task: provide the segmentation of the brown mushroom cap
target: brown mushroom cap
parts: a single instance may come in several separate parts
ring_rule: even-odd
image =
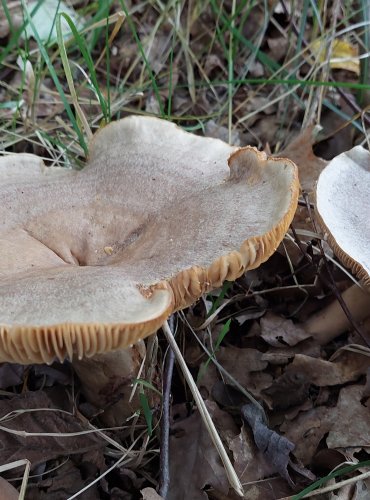
[[[257,267],[273,253],[287,230],[296,208],[299,190],[296,166],[289,160],[272,159],[250,147],[237,149],[219,140],[195,136],[166,121],[153,118],[131,116],[107,126],[96,134],[91,145],[88,165],[81,171],[45,167],[38,157],[23,154],[3,157],[0,163],[0,360],[28,363],[48,362],[77,354],[79,358],[127,346],[157,330],[171,313],[192,303],[207,291],[220,286],[226,280],[234,280],[246,270]]]
[[[366,285],[370,287],[370,153],[361,146],[357,146],[352,149],[339,155],[332,160],[321,173],[316,187],[316,203],[318,218],[330,244],[338,258],[358,276]]]

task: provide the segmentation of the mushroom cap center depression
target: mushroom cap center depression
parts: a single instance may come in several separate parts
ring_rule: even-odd
[[[81,171],[45,168],[40,159],[31,155],[19,155],[0,162],[1,197],[0,216],[0,317],[4,325],[55,325],[69,323],[123,324],[136,318],[141,324],[156,315],[159,322],[170,306],[171,294],[162,300],[159,295],[169,288],[163,281],[185,273],[179,289],[180,304],[183,308],[201,295],[202,287],[198,277],[186,271],[194,268],[207,270],[211,266],[215,279],[212,286],[229,276],[228,269],[232,264],[232,280],[240,275],[246,265],[252,266],[258,249],[260,262],[271,255],[285,232],[295,210],[298,188],[294,164],[280,160],[266,160],[264,156],[251,149],[238,152],[231,164],[231,177],[227,161],[234,148],[218,140],[201,138],[187,133],[164,121],[131,117],[106,127],[93,140],[88,165]],[[155,314],[154,297],[139,293],[153,284],[162,301]],[[190,286],[193,291],[182,301],[182,292]],[[143,311],[146,302],[150,303],[144,316]],[[243,245],[243,255],[238,253]]]

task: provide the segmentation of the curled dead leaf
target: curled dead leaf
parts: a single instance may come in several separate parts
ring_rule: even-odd
[[[268,463],[273,467],[274,471],[278,473],[293,487],[294,483],[288,471],[288,466],[291,466],[297,472],[312,480],[314,477],[308,470],[293,463],[289,454],[294,450],[295,445],[285,437],[280,435],[276,432],[268,428],[264,420],[263,414],[257,406],[250,404],[242,406],[241,413],[244,421],[250,425],[253,433],[255,442],[258,448],[263,454]]]

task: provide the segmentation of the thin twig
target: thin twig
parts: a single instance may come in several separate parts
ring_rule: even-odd
[[[160,450],[160,468],[159,489],[159,493],[162,498],[166,500],[170,483],[169,460],[169,443],[170,421],[170,398],[173,372],[175,356],[174,351],[169,347],[168,355],[164,373],[163,386],[162,412],[161,425]],[[169,324],[171,331],[174,331],[174,316],[172,315],[169,319]]]
[[[309,255],[303,246],[301,240],[299,239],[295,229],[291,223],[290,228],[294,237],[294,239],[303,257],[307,260],[310,265],[312,265],[313,261],[312,257]]]
[[[267,417],[262,405],[232,376],[215,358],[215,357],[207,348],[202,342],[196,334],[193,328],[192,328],[182,312],[180,312],[183,320],[189,328],[193,335],[195,339],[200,345],[203,350],[207,355],[211,361],[217,368],[229,381],[233,386],[237,389],[252,403],[259,408],[259,409],[264,416],[265,421],[267,422]],[[296,288],[296,285],[293,287]]]
[[[244,493],[243,488],[227,453],[211,417],[207,408],[195,383],[172,333],[167,321],[163,324],[162,328],[167,340],[174,352],[178,363],[191,391],[200,414],[206,426],[211,439],[213,442],[222,461],[230,484],[239,496],[243,497]]]

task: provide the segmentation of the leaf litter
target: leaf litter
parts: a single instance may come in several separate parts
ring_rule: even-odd
[[[227,477],[224,469],[217,452],[205,428],[199,412],[194,412],[193,414],[182,420],[174,422],[171,427],[170,450],[171,461],[170,464],[170,474],[171,480],[169,494],[169,498],[175,498],[180,500],[190,498],[195,500],[206,499],[207,495],[203,490],[207,485],[220,492],[226,494],[229,489]]]
[[[358,463],[370,458],[370,384],[369,353],[345,350],[350,344],[364,342],[350,330],[322,346],[304,330],[304,321],[334,298],[315,238],[321,236],[315,232],[312,193],[319,174],[329,158],[352,146],[355,139],[338,115],[328,108],[321,115],[322,130],[309,124],[299,131],[303,116],[300,107],[291,101],[292,128],[283,117],[287,101],[276,102],[267,85],[257,93],[242,84],[233,95],[234,126],[230,133],[235,144],[251,144],[291,159],[299,165],[301,186],[309,198],[302,199],[293,224],[300,239],[298,247],[293,232],[271,259],[258,269],[239,279],[226,294],[222,310],[196,334],[217,361],[243,390],[251,393],[263,406],[267,420],[230,379],[215,365],[193,339],[189,324],[183,325],[186,359],[194,374],[202,373],[198,383],[212,417],[244,487],[246,499],[266,500],[290,497],[312,481],[308,468],[320,477],[344,462]],[[158,500],[158,429],[161,415],[159,399],[151,398],[154,429],[150,447],[141,407],[117,430],[89,432],[101,423],[81,394],[78,379],[72,375],[67,364],[31,367],[0,364],[1,405],[0,416],[1,463],[27,458],[33,463],[26,498],[65,499],[91,484],[78,498],[144,499]],[[170,457],[171,478],[169,499],[238,499],[229,488],[224,469],[180,375],[176,372],[173,387]],[[152,29],[157,19],[157,12],[142,6],[134,13],[144,45],[148,43],[147,54],[157,78],[160,97],[171,101],[173,115],[209,116],[204,125],[204,134],[227,140],[230,132],[218,107],[224,95],[225,85],[211,90],[200,87],[189,92],[182,83],[195,77],[187,71],[183,48],[174,53],[170,87],[165,60],[171,50],[168,22],[153,42]],[[19,141],[30,128],[30,118],[47,130],[62,109],[51,80],[42,77],[35,92],[30,91],[36,60],[26,61],[3,78],[9,85],[0,91],[0,104],[6,104],[19,97],[13,108],[3,109],[3,117],[11,120],[16,109],[20,112]],[[193,52],[203,54],[200,67],[209,78],[228,80],[228,70],[219,42],[209,30],[213,20],[210,9],[206,8],[194,15],[189,27]],[[143,81],[142,64],[136,64],[138,51],[130,31],[124,29],[112,47],[110,66],[112,75],[126,74],[129,82]],[[290,49],[285,31],[271,26],[262,47],[274,61],[283,61]],[[235,62],[235,75],[242,78],[247,59],[249,75],[255,78],[266,76],[266,67],[243,50]],[[370,496],[370,478],[365,478],[354,485],[345,486],[329,497],[362,500]],[[241,34],[249,39],[256,37],[264,21],[262,10],[254,5]],[[158,111],[159,105],[151,90],[133,94],[139,101],[137,109]],[[188,312],[189,322],[201,325],[207,322],[207,312],[199,303]],[[349,286],[348,277],[331,261],[330,270],[341,290]],[[281,2],[275,8],[275,23],[285,17],[286,28],[294,19]],[[14,29],[24,22],[17,1],[9,4]],[[155,389],[161,390],[160,355],[151,368]],[[213,349],[222,326],[231,317],[230,329],[218,349]],[[78,92],[87,100],[86,110],[97,110],[89,90],[82,85]],[[350,116],[353,110],[343,96],[336,96],[340,109]],[[2,40],[10,36],[8,22],[0,15],[0,33]],[[11,483],[5,483],[19,486],[18,471],[3,474]],[[348,41],[338,47],[347,55],[354,49]],[[354,67],[341,63],[339,69],[357,72],[357,54]],[[43,144],[33,146],[32,152],[47,153]],[[117,467],[105,477],[99,477],[117,462]],[[13,150],[25,150],[21,141]],[[31,54],[36,44],[30,39]],[[112,86],[112,102],[117,97]]]
[[[222,318],[233,317],[229,332],[215,354],[217,361],[245,388],[266,405],[269,425],[258,408],[235,394],[236,390],[222,382],[223,375],[211,364],[200,381],[200,387],[206,388],[207,397],[216,401],[234,419],[227,430],[227,419],[218,430],[233,456],[235,469],[245,486],[245,498],[279,498],[290,495],[286,492],[278,497],[278,489],[271,486],[269,493],[254,490],[256,482],[275,480],[278,473],[291,488],[290,493],[298,491],[315,478],[313,471],[319,471],[322,464],[323,451],[338,453],[336,466],[346,462],[354,463],[368,459],[370,450],[369,428],[370,424],[368,379],[369,375],[369,349],[358,346],[346,348],[352,340],[350,331],[325,345],[320,345],[304,328],[304,320],[332,299],[327,286],[327,278],[319,259],[313,260],[309,251],[310,240],[306,238],[300,242],[302,247],[294,263],[272,276],[268,270],[274,264],[269,261],[256,271],[258,278],[245,284],[241,278],[235,285],[240,299],[231,304],[226,303],[219,317],[210,326],[211,331]],[[312,192],[318,175],[327,163],[312,153],[312,129],[306,131],[294,141],[289,152],[292,158],[298,158],[304,172],[303,178],[307,192]],[[265,301],[263,317],[246,317],[246,321],[238,321],[247,307],[252,308],[261,289]],[[366,483],[360,482],[357,486],[343,487],[338,491],[346,499],[356,489],[359,499],[369,491]],[[330,262],[331,272],[338,282],[350,283],[335,262]],[[307,218],[298,220],[299,225],[312,233],[312,215],[307,216],[307,209],[303,207]],[[267,386],[253,386],[253,378],[257,373]],[[299,282],[295,292],[290,292],[283,298],[284,288]],[[220,495],[215,495],[212,487],[207,490],[208,498],[224,498]],[[270,293],[263,293],[266,271]],[[300,305],[300,292],[303,288],[308,298]],[[290,309],[296,313],[286,318],[287,299]],[[207,346],[207,336],[198,331],[198,335]],[[246,284],[244,299],[241,294]],[[235,424],[241,429],[235,433]],[[294,153],[298,147],[300,156]],[[311,288],[314,279],[317,283]],[[274,287],[280,294],[274,293]]]
[[[26,392],[22,395],[18,395],[7,401],[3,399],[0,410],[0,427],[3,445],[0,451],[0,462],[4,463],[26,458],[35,466],[46,461],[52,460],[60,456],[67,456],[86,453],[98,449],[102,449],[105,445],[104,441],[93,433],[85,433],[89,430],[86,424],[71,412],[61,409],[61,399],[59,393],[57,399],[58,410],[52,399],[53,394],[45,391]]]

